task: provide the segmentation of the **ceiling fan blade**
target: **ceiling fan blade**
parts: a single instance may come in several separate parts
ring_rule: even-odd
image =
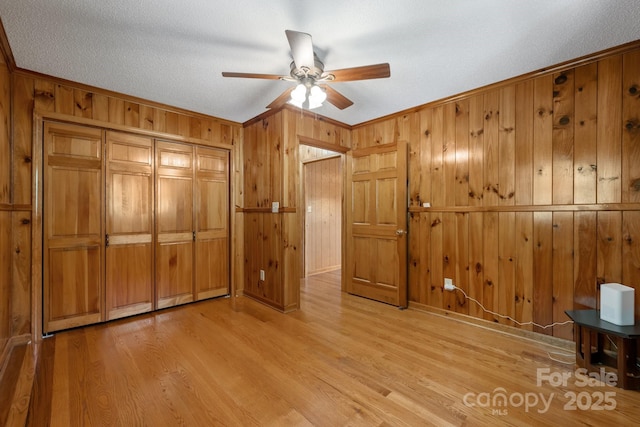
[[[388,63],[379,64],[364,66],[327,71],[322,76],[333,75],[334,79],[327,79],[330,81],[338,81],[342,82],[347,81],[364,80],[371,79],[386,78],[390,77],[390,67]]]
[[[271,109],[278,108],[283,106],[288,102],[291,97],[291,93],[294,88],[290,88],[286,90],[268,105],[266,108]]]
[[[324,89],[327,96],[326,101],[332,104],[341,110],[353,105],[353,101],[352,101],[328,85],[321,85],[322,89]]]
[[[225,77],[247,78],[268,79],[279,80],[286,76],[268,74],[247,73],[235,72],[222,72],[222,76]]]
[[[296,68],[300,68],[305,67],[311,70],[314,66],[314,55],[312,39],[310,34],[289,30],[285,30],[286,35],[291,49],[291,52]]]

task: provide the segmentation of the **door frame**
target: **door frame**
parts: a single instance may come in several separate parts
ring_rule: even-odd
[[[344,271],[346,258],[345,259],[346,229],[344,222],[346,211],[346,157],[351,148],[336,145],[312,138],[300,135],[297,135],[297,142],[298,150],[302,146],[309,146],[334,152],[341,160],[342,190],[341,217],[342,226],[341,229],[341,270]],[[297,207],[299,205],[301,212],[299,216],[299,228],[301,232],[300,236],[301,254],[303,254],[299,257],[300,267],[302,274],[301,280],[306,277],[305,261],[306,245],[305,225],[306,217],[306,207],[304,203],[305,199],[304,167],[305,161],[299,161],[299,169],[298,178],[300,191],[298,193]],[[346,292],[346,283],[341,279],[341,290]],[[315,159],[311,161],[317,161],[322,159]]]
[[[339,158],[341,169],[340,173],[341,183],[340,196],[342,201],[344,201],[344,174],[343,170],[344,164],[344,160],[339,152],[334,152],[334,154],[319,158],[302,161],[301,179],[302,183],[301,187],[302,199],[302,203],[301,207],[302,213],[302,224],[303,224],[301,236],[302,258],[302,276],[307,278],[307,226],[306,228],[307,221],[308,207],[306,203],[308,190],[306,179],[306,168],[311,164]],[[341,232],[340,238],[342,250],[342,239],[343,241],[342,229],[344,226],[344,218],[341,211],[340,216]],[[343,204],[341,201],[341,209],[343,208]],[[342,266],[342,258],[341,260],[341,268]]]

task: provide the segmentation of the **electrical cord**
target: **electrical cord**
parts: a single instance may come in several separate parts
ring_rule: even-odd
[[[547,352],[548,357],[553,361],[564,364],[571,365],[575,365],[575,354],[571,354],[556,352]],[[564,361],[553,357],[552,355],[557,355],[574,358],[570,361]]]
[[[454,290],[460,291],[466,299],[470,300],[477,304],[484,312],[491,314],[500,318],[509,320],[520,326],[525,326],[532,325],[541,329],[545,329],[556,326],[560,326],[568,324],[575,323],[571,320],[560,322],[555,322],[551,324],[547,325],[541,325],[532,321],[526,322],[520,322],[507,315],[503,315],[489,310],[484,307],[484,305],[474,298],[469,296],[464,290],[454,285],[453,286]]]
[[[453,291],[457,290],[463,294],[465,298],[475,303],[485,312],[503,319],[509,320],[520,326],[525,326],[532,325],[542,329],[546,329],[555,326],[559,326],[574,323],[572,320],[561,322],[557,322],[547,325],[541,325],[533,321],[523,322],[518,321],[507,315],[503,315],[489,310],[484,307],[484,305],[474,298],[469,296],[464,290],[454,285],[453,286]],[[574,365],[575,363],[575,355],[557,352],[547,352],[547,355],[552,361],[568,365]],[[552,354],[574,358],[572,361],[564,361],[553,357]]]

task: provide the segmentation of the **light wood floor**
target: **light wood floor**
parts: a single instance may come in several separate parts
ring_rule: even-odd
[[[575,379],[575,367],[550,360],[548,353],[559,349],[425,312],[399,309],[339,292],[339,272],[311,276],[301,284],[301,310],[284,315],[247,298],[206,301],[156,313],[60,333],[44,342],[28,421],[30,425],[77,426],[83,425],[154,426],[228,426],[461,425],[573,425],[616,426],[635,425],[640,419],[640,393],[598,385],[583,386]],[[547,369],[550,375],[571,374],[566,386],[536,385],[537,368]],[[505,407],[490,401],[502,392],[508,398]],[[575,410],[566,410],[564,406],[571,403],[571,393],[576,394]],[[534,396],[551,402],[547,410],[541,400],[534,406]],[[553,358],[573,361],[572,357],[556,353]],[[532,404],[527,410],[522,403],[525,398]]]

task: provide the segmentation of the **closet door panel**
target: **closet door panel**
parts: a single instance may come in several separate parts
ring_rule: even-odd
[[[44,166],[43,265],[43,305],[44,333],[103,321],[103,216],[104,184],[102,164],[103,132],[99,129],[81,126],[46,122],[44,126],[43,147]]]
[[[106,231],[108,238],[106,250],[106,300],[107,316],[109,320],[153,310],[153,258],[153,218],[154,214],[153,203],[154,198],[153,185],[153,139],[144,137],[116,132],[107,132],[106,215]]]
[[[196,221],[197,225],[196,240],[196,300],[204,299],[228,294],[230,289],[229,258],[229,212],[230,208],[229,199],[229,151],[220,149],[196,147]]]
[[[156,267],[156,288],[157,308],[163,308],[194,301],[194,267],[193,242],[195,234],[194,221],[194,202],[193,185],[194,179],[193,156],[193,147],[183,144],[158,141],[156,145]]]
[[[187,242],[161,242],[158,246],[156,258],[157,269],[156,276],[157,288],[158,308],[164,308],[181,304],[193,301],[193,273],[192,269],[193,251],[193,245],[191,239]]]

